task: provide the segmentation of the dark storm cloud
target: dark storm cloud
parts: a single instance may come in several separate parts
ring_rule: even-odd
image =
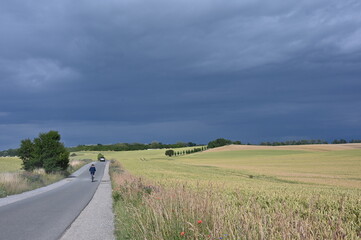
[[[0,89],[0,149],[17,146],[20,140],[27,137],[35,137],[39,132],[54,129],[61,131],[67,145],[102,142],[134,141],[145,142],[155,140],[166,142],[185,141],[207,142],[215,137],[225,137],[247,141],[279,140],[299,138],[360,138],[361,42],[361,3],[357,1],[257,1],[175,1],[163,0],[145,1],[141,0],[123,1],[110,0],[100,1],[19,1],[13,0],[0,3]]]

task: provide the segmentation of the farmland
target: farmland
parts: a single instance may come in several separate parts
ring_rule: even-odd
[[[135,176],[142,176],[154,180],[166,183],[171,181],[190,180],[195,181],[221,183],[230,186],[242,186],[252,184],[269,184],[273,187],[275,182],[280,183],[287,183],[286,186],[297,184],[301,187],[316,188],[343,187],[353,189],[361,189],[361,149],[318,151],[292,150],[286,150],[279,148],[266,147],[261,149],[230,151],[216,151],[210,150],[205,152],[183,156],[171,157],[164,156],[164,150],[131,151],[127,152],[105,152],[106,158],[119,160],[125,168]],[[89,151],[87,154],[94,159],[97,153],[93,152],[93,157]]]
[[[113,184],[114,209],[116,216],[116,233],[118,239],[183,239],[330,239],[361,239],[361,144],[348,144],[346,145],[282,146],[278,147],[233,145],[187,155],[168,157],[164,155],[166,149],[156,150],[109,152],[102,152],[108,160],[113,160],[110,168]],[[0,171],[17,172],[21,166],[21,160],[14,158],[0,158]],[[91,159],[95,160],[99,152],[86,151],[72,154],[72,163]],[[187,149],[174,149],[178,151]]]
[[[19,171],[21,168],[22,161],[19,158],[15,157],[0,157],[0,172],[12,172]]]
[[[129,238],[136,239],[218,239],[226,236],[231,239],[360,239],[361,230],[361,151],[357,146],[352,148],[333,149],[331,144],[328,148],[314,149],[304,146],[288,148],[276,147],[264,147],[260,148],[211,150],[189,155],[173,157],[164,157],[164,150],[149,150],[129,152],[102,152],[109,159],[118,160],[126,171],[120,174],[112,173],[117,202],[115,206],[119,239]],[[139,192],[144,192],[144,186],[151,186],[143,197],[139,200]]]

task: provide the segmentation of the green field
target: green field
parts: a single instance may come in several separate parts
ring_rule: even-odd
[[[20,170],[22,166],[22,162],[19,158],[15,157],[0,157],[0,172],[15,172]]]

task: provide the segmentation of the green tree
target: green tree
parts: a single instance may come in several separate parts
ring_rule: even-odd
[[[148,146],[152,149],[158,149],[162,148],[162,143],[155,141],[154,141]]]
[[[344,144],[348,142],[344,139],[340,139],[340,140],[335,139],[332,143],[333,144]]]
[[[64,146],[60,141],[61,137],[57,131],[50,131],[47,133],[40,133],[38,138],[35,138],[33,142],[28,139],[22,141],[21,146],[19,150],[19,155],[23,162],[23,166],[25,170],[33,170],[37,168],[43,167],[47,173],[55,171],[59,171],[66,170],[68,166],[69,162],[69,153]]]
[[[23,169],[29,171],[27,170],[32,170],[37,167],[40,167],[41,165],[33,155],[34,151],[34,144],[30,139],[26,139],[21,141],[21,145],[18,151],[19,157],[23,162],[22,165],[23,165]]]
[[[170,157],[174,155],[174,150],[166,150],[165,155]]]
[[[222,138],[219,138],[215,140],[208,143],[208,148],[212,148],[228,145],[232,144],[233,142],[230,140]]]

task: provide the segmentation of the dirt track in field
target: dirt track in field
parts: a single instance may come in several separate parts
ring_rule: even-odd
[[[247,145],[230,145],[216,148],[207,150],[207,152],[216,152],[229,151],[252,150],[297,150],[321,152],[334,151],[344,150],[361,149],[361,143],[352,143],[348,144],[324,144],[302,145],[297,145],[275,146],[269,146]]]

